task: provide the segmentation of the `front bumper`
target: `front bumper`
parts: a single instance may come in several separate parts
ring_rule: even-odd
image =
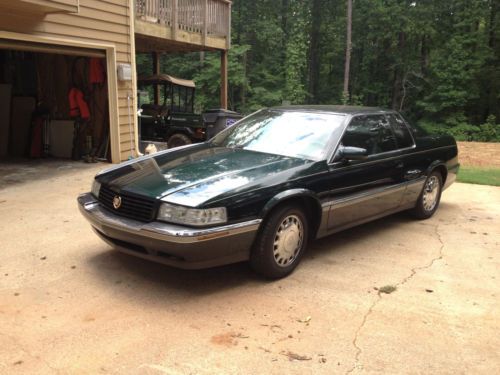
[[[102,207],[99,203],[90,193],[79,195],[78,200],[80,212],[88,220],[95,231],[102,239],[118,250],[135,256],[176,267],[187,269],[199,269],[248,260],[251,247],[261,223],[260,219],[234,224],[210,228],[191,228],[170,224],[158,222],[145,223],[117,216],[107,209]]]

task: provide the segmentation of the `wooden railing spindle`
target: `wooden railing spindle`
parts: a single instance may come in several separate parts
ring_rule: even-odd
[[[226,37],[227,47],[229,49],[230,41],[231,9],[231,2],[227,0],[135,0],[135,7],[136,17],[147,22],[163,24],[172,29],[172,36],[175,41],[178,29],[201,34],[202,36],[202,44],[205,45],[208,36]]]

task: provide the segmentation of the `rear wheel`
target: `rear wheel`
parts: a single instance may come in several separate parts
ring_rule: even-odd
[[[429,218],[434,214],[437,209],[439,205],[441,196],[442,188],[442,178],[441,174],[437,171],[433,171],[428,177],[424,184],[424,186],[421,194],[414,209],[411,211],[414,217],[418,219],[425,219]]]
[[[185,145],[191,144],[192,142],[190,138],[184,134],[180,133],[174,133],[168,140],[168,146],[169,148],[173,148]]]
[[[293,205],[285,205],[272,212],[266,221],[262,230],[257,239],[252,252],[250,260],[253,269],[258,273],[268,278],[276,279],[284,277],[288,275],[293,271],[300,261],[307,246],[308,234],[308,227],[307,218],[303,211],[299,206]]]

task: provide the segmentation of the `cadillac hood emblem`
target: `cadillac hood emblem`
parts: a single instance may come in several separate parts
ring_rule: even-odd
[[[115,209],[119,209],[121,205],[122,201],[120,195],[119,197],[118,195],[113,198],[113,206]]]

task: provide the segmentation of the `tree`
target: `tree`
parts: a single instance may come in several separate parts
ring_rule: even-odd
[[[346,54],[345,61],[344,80],[343,93],[344,101],[347,101],[349,97],[349,84],[350,66],[351,60],[352,38],[352,0],[347,0],[347,21],[346,44]]]
[[[496,0],[450,0],[446,1],[412,0],[258,0],[252,1],[234,0],[232,10],[233,47],[229,56],[229,88],[231,108],[246,114],[263,107],[278,105],[285,101],[293,103],[328,104],[348,103],[395,108],[402,111],[413,121],[420,121],[442,131],[459,132],[463,129],[493,128],[500,119],[500,2]],[[197,103],[199,109],[216,106],[219,81],[218,66],[218,53],[206,52],[204,64],[200,63],[199,54],[165,55],[162,60],[163,71],[185,78],[194,78],[198,84]],[[151,71],[149,57],[138,57],[138,71]]]

